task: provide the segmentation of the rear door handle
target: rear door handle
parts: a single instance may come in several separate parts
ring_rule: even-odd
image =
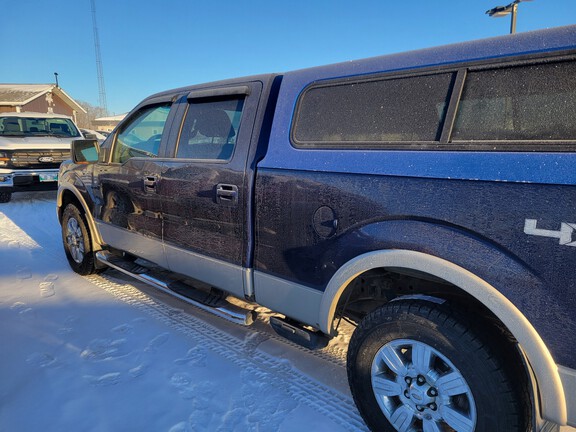
[[[218,204],[229,205],[236,205],[238,202],[238,188],[236,185],[222,184],[218,184],[216,187],[216,199]]]
[[[156,192],[156,185],[158,181],[158,176],[154,175],[148,175],[143,178],[144,183],[144,191],[148,193]]]

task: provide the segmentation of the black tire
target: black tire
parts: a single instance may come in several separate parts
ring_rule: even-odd
[[[352,394],[362,416],[372,431],[390,431],[405,430],[416,431],[431,430],[450,431],[455,430],[509,432],[530,430],[530,399],[527,392],[527,379],[512,345],[503,343],[500,335],[486,333],[481,325],[475,326],[445,306],[424,301],[398,301],[387,304],[366,316],[353,334],[348,351],[347,371]]]
[[[75,272],[84,275],[94,274],[100,271],[95,266],[95,258],[92,249],[91,234],[83,214],[74,204],[70,203],[65,208],[62,218],[62,238],[66,256],[71,267]]]
[[[8,203],[11,199],[12,192],[1,191],[0,192],[0,203]]]

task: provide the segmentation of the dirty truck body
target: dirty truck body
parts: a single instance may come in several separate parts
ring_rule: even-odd
[[[89,140],[73,144],[73,160],[61,165],[58,207],[66,252],[72,267],[83,275],[111,266],[234,321],[249,323],[252,317],[226,301],[228,294],[282,314],[272,324],[279,333],[314,349],[336,334],[342,318],[357,326],[348,351],[348,373],[352,394],[368,426],[375,430],[540,430],[553,424],[576,424],[576,285],[574,278],[576,231],[576,26],[348,62],[280,74],[272,74],[197,85],[156,94],[140,103],[100,146]],[[169,280],[156,276],[171,271]]]

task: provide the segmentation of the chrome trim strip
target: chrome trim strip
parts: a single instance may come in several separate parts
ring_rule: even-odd
[[[41,173],[57,174],[60,170],[57,168],[47,168],[45,169],[0,169],[0,174],[7,174],[5,175],[11,174],[15,176],[22,175],[38,175]]]
[[[423,253],[405,250],[385,250],[366,253],[355,258],[340,268],[329,282],[320,306],[319,329],[329,334],[334,334],[333,321],[338,300],[345,289],[354,278],[368,270],[376,268],[393,267],[412,269],[427,273],[445,280],[464,290],[479,300],[493,312],[517,339],[527,356],[536,376],[541,397],[542,417],[560,424],[566,424],[567,415],[566,402],[566,395],[558,372],[558,368],[542,339],[528,320],[510,301],[495,288],[469,271],[448,261]]]

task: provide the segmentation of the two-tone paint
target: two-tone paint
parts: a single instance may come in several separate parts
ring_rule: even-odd
[[[524,62],[533,57],[562,58],[575,55],[576,27],[567,28],[389,56],[293,72],[284,74],[266,157],[259,163],[256,190],[257,226],[254,270],[256,299],[277,308],[293,304],[293,315],[330,333],[336,305],[351,280],[374,268],[400,268],[417,270],[452,283],[484,304],[505,324],[519,342],[538,380],[543,416],[560,423],[576,424],[576,402],[573,397],[576,380],[576,319],[576,286],[573,276],[576,249],[572,248],[576,205],[576,155],[575,151],[553,152],[513,151],[363,150],[298,149],[291,140],[289,127],[293,124],[298,98],[308,86],[327,80],[371,74],[458,70],[480,65]],[[307,298],[308,305],[302,306],[301,298]]]
[[[576,26],[345,63],[286,73],[219,82],[173,90],[146,98],[119,126],[127,123],[138,110],[155,103],[170,101],[172,106],[157,158],[133,158],[123,164],[111,164],[109,157],[115,138],[114,132],[104,143],[101,162],[78,171],[63,166],[58,202],[60,213],[67,202],[74,201],[84,208],[93,235],[94,249],[113,247],[142,256],[165,267],[259,303],[332,335],[337,303],[355,278],[372,269],[403,269],[442,280],[478,301],[503,323],[519,343],[537,383],[542,417],[559,423],[576,425],[576,344],[573,337],[575,330],[576,287],[571,276],[576,250],[571,245],[574,241],[576,198],[575,151],[535,152],[407,150],[317,150],[296,148],[291,140],[291,128],[299,97],[308,86],[324,80],[362,75],[451,70],[457,72],[473,66],[526,60],[535,57],[576,56]],[[213,162],[175,159],[176,145],[188,102],[200,92],[203,98],[245,91],[247,104],[235,153],[230,161]],[[218,202],[217,185],[223,183],[238,187],[236,204]],[[117,196],[125,196],[138,211],[119,209]],[[146,179],[154,178],[154,191],[146,190]],[[110,190],[117,194],[107,202]]]

